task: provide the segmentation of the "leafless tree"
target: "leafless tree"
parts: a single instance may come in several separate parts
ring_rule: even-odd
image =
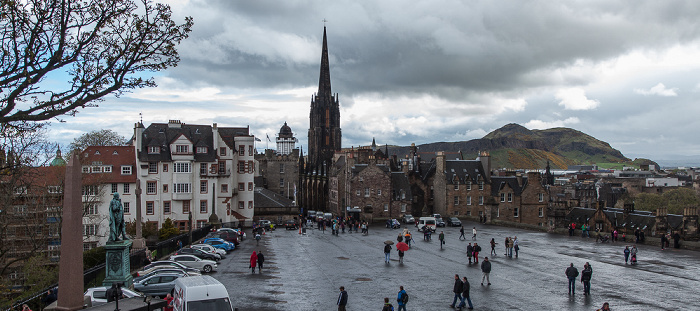
[[[175,46],[188,36],[193,24],[192,17],[187,17],[183,24],[177,24],[171,18],[170,6],[146,0],[136,1],[122,0],[0,0],[0,34],[2,41],[0,48],[0,123],[24,121],[41,121],[64,115],[74,115],[79,108],[92,107],[106,95],[111,94],[117,96],[131,89],[156,86],[152,78],[144,78],[145,72],[159,71],[178,64],[179,58]],[[45,83],[49,80],[66,79],[63,83]]]

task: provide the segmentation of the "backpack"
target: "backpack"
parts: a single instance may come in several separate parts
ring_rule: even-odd
[[[401,301],[404,305],[408,303],[409,297],[407,293],[404,293],[401,298]]]

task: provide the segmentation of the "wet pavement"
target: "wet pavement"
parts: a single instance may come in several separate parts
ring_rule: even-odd
[[[697,292],[700,287],[700,253],[686,250],[667,249],[663,251],[658,247],[639,245],[639,265],[626,265],[623,256],[624,242],[597,244],[594,238],[588,239],[464,222],[467,240],[459,241],[459,228],[438,228],[446,233],[446,243],[442,251],[435,233],[431,242],[422,241],[422,234],[410,227],[416,241],[405,256],[403,265],[398,263],[398,255],[394,247],[389,265],[384,262],[383,241],[395,240],[400,231],[377,226],[371,227],[367,236],[356,233],[333,236],[330,231],[308,230],[306,235],[281,229],[265,234],[258,247],[249,235],[235,251],[222,260],[218,272],[211,274],[226,285],[234,306],[240,310],[335,310],[339,287],[344,286],[349,295],[347,310],[381,310],[384,297],[389,297],[397,310],[396,299],[399,286],[403,285],[410,297],[407,310],[451,310],[454,275],[467,276],[471,284],[471,297],[475,310],[596,310],[609,301],[612,310],[700,310]],[[480,286],[482,274],[478,265],[468,265],[465,253],[473,225],[478,229],[477,241],[483,248],[481,256],[486,255],[492,261],[491,286]],[[583,285],[577,280],[576,295],[569,295],[564,272],[571,262],[581,272],[586,261],[593,267],[590,296],[583,296]],[[266,260],[262,274],[249,272],[249,257],[253,250],[263,250]],[[520,248],[519,258],[504,257],[504,241],[506,236],[518,236]],[[497,256],[490,256],[488,243],[492,237],[497,241]]]

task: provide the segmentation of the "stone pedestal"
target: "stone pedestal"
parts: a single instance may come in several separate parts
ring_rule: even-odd
[[[130,252],[129,252],[132,242],[127,240],[128,241],[109,242],[105,245],[106,253],[106,276],[103,282],[103,286],[110,286],[115,282],[119,282],[124,284],[124,286],[128,287],[133,283],[133,278],[130,272]]]

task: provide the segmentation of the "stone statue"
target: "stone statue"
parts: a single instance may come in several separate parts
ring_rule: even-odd
[[[109,207],[110,217],[109,223],[110,225],[110,232],[108,242],[116,242],[121,241],[120,236],[125,240],[128,240],[125,230],[125,225],[123,209],[122,203],[118,193],[115,192],[112,200]]]

